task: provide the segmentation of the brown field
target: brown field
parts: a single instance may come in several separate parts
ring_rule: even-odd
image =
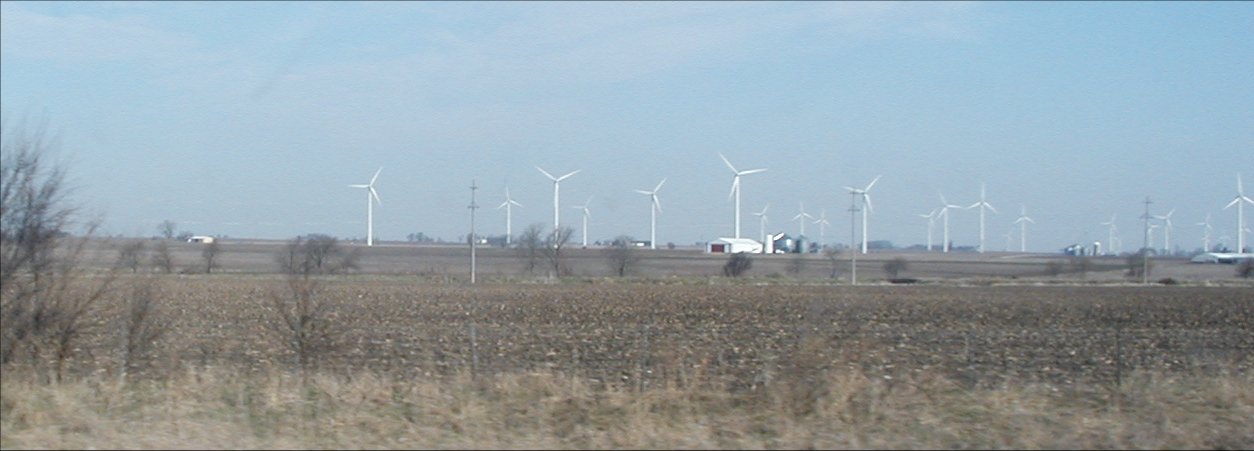
[[[5,367],[0,443],[3,448],[119,447],[124,448],[1114,448],[1254,448],[1253,285],[1235,278],[1232,266],[1158,261],[1154,278],[1173,277],[1183,282],[1174,286],[1129,284],[1116,266],[1079,275],[1047,276],[1042,269],[1053,256],[907,255],[915,268],[902,275],[926,281],[916,285],[885,284],[879,267],[890,255],[871,254],[859,275],[874,283],[856,286],[830,282],[828,264],[817,255],[798,272],[789,271],[789,257],[757,259],[750,278],[718,277],[723,258],[690,251],[662,251],[643,260],[632,279],[605,277],[606,266],[596,250],[574,253],[575,276],[554,280],[522,272],[512,254],[490,249],[480,254],[482,284],[464,284],[464,248],[382,246],[366,250],[358,273],[322,278],[314,297],[327,303],[334,341],[303,372],[276,327],[273,298],[291,295],[282,275],[272,272],[274,243],[224,243],[223,266],[217,274],[123,275],[71,358],[65,383],[48,384],[49,367],[40,363]],[[166,331],[140,369],[121,377],[119,311],[132,286],[151,285]],[[178,244],[175,261],[192,264],[200,247]],[[107,246],[93,264],[109,265]]]

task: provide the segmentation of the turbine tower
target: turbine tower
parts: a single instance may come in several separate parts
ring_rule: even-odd
[[[821,214],[819,218],[814,221],[814,223],[820,226],[820,239],[819,243],[821,247],[825,245],[825,227],[831,224],[826,218],[825,209],[821,210]]]
[[[800,225],[799,239],[804,236],[804,226],[807,219],[813,219],[813,215],[810,215],[804,211],[804,204],[800,202],[799,207],[800,213],[792,218],[792,220],[798,220]]]
[[[761,238],[764,244],[764,251],[765,249],[765,244],[767,240],[766,228],[765,228],[768,221],[766,214],[766,212],[769,208],[769,203],[759,212],[751,213],[760,218],[760,232]]]
[[[996,213],[995,208],[985,201],[985,186],[982,182],[981,189],[980,201],[966,208],[980,208],[980,222],[979,245],[979,253],[984,253],[985,249],[985,208]]]
[[[1026,224],[1030,222],[1032,223],[1036,222],[1026,215],[1026,207],[1021,204],[1021,214],[1013,223],[1020,224],[1021,234],[1021,252],[1026,252]]]
[[[374,201],[382,205],[374,185],[382,168],[380,167],[373,176],[368,184],[356,184],[347,186],[354,188],[362,188],[366,189],[367,196],[367,246],[373,246],[373,208]]]
[[[1210,241],[1213,229],[1212,225],[1210,223],[1210,213],[1208,213],[1205,218],[1203,222],[1196,223],[1195,225],[1203,227],[1203,252],[1210,252]]]
[[[1170,239],[1170,235],[1173,228],[1173,224],[1171,221],[1171,217],[1174,213],[1175,209],[1174,208],[1165,215],[1154,215],[1153,217],[1164,221],[1164,255],[1171,255]]]
[[[1241,253],[1245,252],[1245,242],[1244,238],[1247,231],[1244,221],[1243,205],[1247,203],[1254,205],[1254,200],[1243,194],[1242,181],[1239,172],[1237,178],[1237,195],[1223,209],[1227,209],[1235,205],[1237,209],[1238,224],[1237,229],[1237,252]]]
[[[862,214],[862,240],[861,253],[866,254],[868,250],[867,221],[867,215],[873,211],[872,204],[869,196],[869,192],[873,185],[882,177],[877,175],[866,187],[860,189],[847,186],[845,188],[849,191],[851,195],[859,196],[863,199],[863,203],[865,210]]]
[[[590,212],[588,208],[591,200],[591,196],[583,205],[573,206],[574,208],[582,210],[583,214],[583,220],[582,224],[583,228],[582,247],[585,248],[587,247],[588,232],[587,234],[588,226],[588,219],[590,215]]]
[[[560,182],[565,179],[570,177],[579,172],[581,170],[576,170],[559,177],[555,177],[543,169],[537,166],[536,168],[548,178],[553,181],[554,189],[554,199],[553,203],[554,207],[554,237],[557,238],[559,231],[559,198]]]
[[[506,213],[507,225],[506,244],[508,247],[511,243],[512,237],[512,207],[515,206],[522,207],[522,205],[511,198],[508,187],[506,187],[505,192],[506,199],[502,204],[497,207],[497,209],[505,208]]]
[[[1116,224],[1115,225],[1116,214],[1112,214],[1110,221],[1100,223],[1099,225],[1103,225],[1108,227],[1108,237],[1107,248],[1109,252],[1117,256],[1119,252],[1115,246],[1115,240],[1118,230]]]
[[[659,182],[652,191],[638,190],[634,190],[638,193],[650,196],[651,202],[651,206],[650,249],[656,249],[656,215],[661,209],[660,202],[657,196],[657,193],[665,182],[665,178]]]
[[[723,161],[734,174],[731,190],[728,197],[735,196],[735,238],[740,239],[740,197],[740,180],[742,176],[757,173],[764,172],[768,169],[763,168],[741,171],[737,170],[721,153],[718,154]]]
[[[927,214],[917,214],[917,216],[927,219],[928,228],[927,229],[927,251],[932,251],[933,245],[933,234],[935,219],[937,215],[937,209],[934,209]]]
[[[937,192],[942,202],[938,216],[944,216],[943,227],[943,235],[942,252],[946,253],[949,252],[950,247],[949,232],[949,218],[950,214],[947,212],[953,209],[961,209],[962,207],[958,205],[948,203],[945,199],[943,193]]]

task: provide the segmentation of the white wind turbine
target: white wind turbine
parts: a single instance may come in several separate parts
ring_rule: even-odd
[[[1245,252],[1245,241],[1244,239],[1247,229],[1244,223],[1243,205],[1247,203],[1254,205],[1254,200],[1243,194],[1242,181],[1239,172],[1237,178],[1237,195],[1223,209],[1227,209],[1235,205],[1237,206],[1238,227],[1237,228],[1237,253]]]
[[[950,247],[949,232],[949,218],[950,214],[947,212],[953,209],[961,209],[961,206],[953,204],[947,202],[942,193],[938,192],[938,194],[942,202],[938,216],[944,216],[943,227],[943,235],[942,252],[946,253],[949,252]]]
[[[1032,223],[1036,222],[1026,215],[1026,207],[1021,204],[1021,214],[1013,223],[1020,224],[1021,234],[1021,252],[1026,252],[1026,224],[1030,222]]]
[[[869,196],[869,192],[873,185],[882,177],[877,175],[865,188],[860,189],[847,186],[845,187],[851,195],[862,197],[865,210],[862,215],[862,240],[861,253],[866,254],[868,250],[867,221],[867,215],[872,212],[872,204]]]
[[[826,218],[825,208],[824,210],[821,210],[821,216],[813,222],[820,226],[820,246],[823,246],[825,243],[825,227],[831,224]]]
[[[1115,246],[1115,241],[1118,230],[1115,222],[1116,218],[1116,214],[1112,214],[1110,221],[1100,223],[1099,225],[1103,225],[1108,227],[1108,237],[1107,248],[1110,253],[1118,255],[1119,251]]]
[[[985,251],[985,208],[996,213],[995,207],[985,201],[985,186],[982,182],[981,189],[980,201],[966,208],[980,208],[980,223],[979,246],[979,252],[982,253]]]
[[[1147,241],[1152,244],[1154,230],[1162,226],[1156,224],[1149,224],[1147,227]],[[1148,245],[1146,248],[1152,248],[1152,245]],[[1148,249],[1146,250],[1148,253]]]
[[[1205,218],[1203,222],[1196,223],[1195,225],[1203,227],[1203,252],[1211,252],[1210,241],[1213,230],[1212,224],[1211,226],[1210,221],[1210,213],[1208,213]]]
[[[768,171],[764,168],[747,170],[743,171],[737,170],[720,152],[719,156],[734,174],[731,190],[728,197],[735,196],[735,238],[740,239],[740,190],[740,180],[741,176]]]
[[[554,189],[554,236],[556,237],[559,232],[559,198],[560,182],[565,179],[579,172],[581,170],[576,170],[559,177],[555,177],[543,169],[538,167],[535,167],[548,178],[553,181]]]
[[[807,219],[813,219],[813,216],[805,212],[803,203],[799,203],[799,214],[793,217],[792,220],[798,220],[800,225],[799,239],[804,236],[804,226]]]
[[[917,216],[927,219],[928,226],[927,231],[927,251],[932,251],[933,245],[933,234],[935,219],[937,215],[937,209],[933,209],[932,211],[927,214],[917,214]]]
[[[373,205],[375,201],[381,205],[381,201],[374,186],[376,180],[382,168],[380,167],[373,176],[368,184],[356,184],[347,186],[354,188],[362,188],[366,189],[367,196],[367,246],[373,246]]]
[[[751,213],[760,218],[760,233],[763,243],[767,242],[766,226],[768,222],[766,212],[769,208],[769,203],[759,212]]]
[[[1170,217],[1174,214],[1175,209],[1174,208],[1165,215],[1154,215],[1153,217],[1164,221],[1164,254],[1169,255],[1171,254],[1170,237],[1171,232],[1174,227]]]
[[[634,190],[639,193],[650,196],[651,202],[651,221],[650,244],[650,249],[656,249],[656,214],[661,211],[660,202],[658,198],[657,193],[665,182],[665,178],[658,183],[652,191],[638,190]]]
[[[512,237],[512,207],[515,206],[522,207],[522,205],[511,198],[508,187],[506,187],[505,192],[506,199],[502,204],[497,207],[497,209],[505,208],[506,213],[507,225],[506,243],[507,247],[511,243]]]
[[[588,230],[588,219],[590,216],[590,212],[588,208],[591,200],[591,196],[583,205],[573,206],[572,208],[578,209],[582,210],[583,215],[583,220],[582,224],[583,228],[582,247],[587,248]]]

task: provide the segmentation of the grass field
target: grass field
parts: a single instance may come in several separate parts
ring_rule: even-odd
[[[920,285],[888,284],[878,266],[890,256],[871,254],[863,286],[831,280],[828,263],[817,256],[796,272],[789,257],[757,260],[749,278],[718,277],[723,259],[688,251],[663,251],[642,260],[633,278],[606,277],[603,258],[593,250],[573,253],[575,275],[555,280],[522,271],[512,254],[481,253],[485,284],[467,285],[457,265],[464,249],[387,246],[367,250],[358,272],[291,282],[274,270],[274,243],[227,243],[220,270],[211,274],[121,274],[84,328],[57,384],[48,358],[7,363],[0,398],[0,447],[7,448],[1249,448],[1254,447],[1253,284],[1235,277],[1232,266],[1159,263],[1154,278],[1177,278],[1176,286],[1130,284],[1117,265],[1083,274],[1048,275],[1043,267],[1054,255],[910,255]],[[132,354],[125,354],[127,305],[142,293],[157,307],[149,321],[164,333]],[[300,348],[282,313],[298,298],[311,302],[314,321]],[[200,248],[178,244],[174,256],[191,265]],[[104,246],[90,265],[108,267],[114,252]]]

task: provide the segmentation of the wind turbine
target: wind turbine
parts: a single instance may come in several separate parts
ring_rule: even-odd
[[[368,184],[356,184],[347,186],[354,188],[363,188],[367,190],[367,207],[368,212],[367,225],[367,246],[373,246],[373,204],[372,199],[381,205],[381,201],[374,186],[378,176],[382,168],[380,167],[373,176]]]
[[[927,219],[928,223],[927,242],[927,251],[932,251],[933,243],[933,234],[935,219],[937,215],[937,209],[933,209],[932,211],[927,214],[917,214],[917,216]]]
[[[720,152],[719,156],[734,174],[731,190],[728,197],[735,196],[735,238],[740,239],[740,180],[741,176],[768,171],[764,168],[741,171],[737,170]]]
[[[635,191],[642,194],[650,196],[651,200],[651,223],[650,246],[651,249],[656,249],[656,215],[661,209],[660,202],[657,196],[657,193],[660,189],[666,180],[665,178],[661,181],[660,181],[652,191],[636,190]]]
[[[1153,234],[1155,229],[1161,227],[1160,225],[1156,224],[1149,224],[1147,228],[1147,233],[1148,241],[1151,242],[1153,241]],[[1149,247],[1148,245],[1147,248]]]
[[[751,213],[760,218],[760,234],[764,244],[767,240],[765,229],[768,220],[765,212],[769,209],[769,203],[759,212]]]
[[[1026,215],[1026,207],[1021,204],[1021,215],[1013,222],[1019,224],[1020,224],[1021,232],[1021,252],[1026,252],[1026,224],[1030,222],[1032,223],[1036,222]]]
[[[814,221],[814,223],[820,225],[820,246],[825,246],[825,227],[831,224],[826,218],[825,209],[821,210],[821,214],[819,218]]]
[[[1170,239],[1170,235],[1173,225],[1171,221],[1171,217],[1174,213],[1175,209],[1174,208],[1165,215],[1154,215],[1153,217],[1164,221],[1164,255],[1171,255]]]
[[[512,206],[522,207],[522,205],[511,198],[508,187],[506,187],[505,192],[506,199],[502,204],[497,207],[497,209],[505,208],[507,218],[507,226],[506,243],[507,247],[511,243],[512,237]]]
[[[579,172],[581,170],[576,170],[559,177],[555,177],[543,169],[538,167],[535,167],[548,178],[553,181],[554,189],[554,237],[557,237],[559,232],[559,198],[560,182],[565,179]]]
[[[1108,227],[1108,236],[1107,249],[1113,254],[1118,255],[1119,251],[1115,247],[1115,236],[1118,230],[1116,224],[1115,225],[1116,214],[1112,214],[1110,221],[1100,223],[1099,225],[1103,225]]]
[[[573,206],[574,208],[582,210],[583,214],[583,236],[582,247],[586,248],[588,235],[587,231],[588,221],[590,214],[588,207],[591,200],[591,196],[583,205]]]
[[[966,208],[980,208],[980,223],[979,246],[979,252],[982,253],[985,251],[985,209],[992,210],[995,214],[996,212],[995,208],[985,201],[985,186],[982,182],[981,189],[980,201]]]
[[[961,206],[953,204],[947,202],[942,193],[938,192],[938,194],[942,202],[942,206],[938,215],[940,216],[944,216],[943,227],[943,235],[942,252],[946,253],[950,250],[949,229],[948,222],[950,214],[947,212],[953,209],[961,209]]]
[[[800,213],[792,218],[792,220],[798,220],[800,225],[799,239],[804,236],[804,226],[807,219],[813,219],[813,216],[808,214],[804,210],[804,204],[800,203],[799,209]]]
[[[1244,237],[1247,229],[1244,223],[1243,205],[1246,203],[1254,204],[1254,200],[1248,197],[1243,194],[1242,181],[1239,172],[1237,178],[1237,195],[1223,209],[1227,209],[1235,205],[1237,206],[1238,227],[1237,228],[1237,253],[1245,252],[1245,244]]]
[[[1210,213],[1208,213],[1205,218],[1203,222],[1196,223],[1197,226],[1202,226],[1203,230],[1203,252],[1211,252],[1210,241],[1213,228],[1210,222]]]
[[[849,191],[851,195],[862,197],[865,210],[862,215],[862,245],[861,252],[866,255],[868,248],[867,223],[867,215],[872,212],[872,204],[869,196],[869,192],[873,185],[882,177],[877,175],[865,188],[859,189],[847,186],[845,188]]]

